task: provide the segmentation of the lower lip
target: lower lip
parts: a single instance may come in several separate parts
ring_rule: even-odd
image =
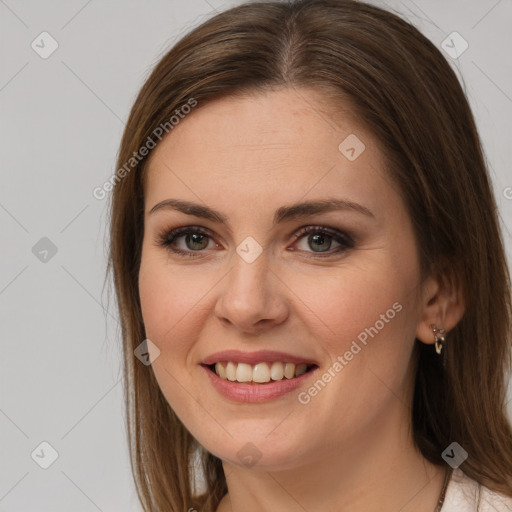
[[[259,403],[273,400],[285,395],[295,390],[301,386],[318,368],[315,368],[300,376],[290,379],[285,378],[279,381],[272,381],[263,384],[255,383],[240,383],[235,381],[231,381],[221,378],[207,367],[201,365],[216,390],[222,395],[227,398],[238,402],[251,403]]]

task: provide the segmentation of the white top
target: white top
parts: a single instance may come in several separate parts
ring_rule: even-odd
[[[480,484],[466,475],[460,468],[455,468],[453,472],[446,490],[445,499],[440,512],[512,512],[512,498],[495,492]],[[479,493],[480,495],[480,504],[479,501]]]

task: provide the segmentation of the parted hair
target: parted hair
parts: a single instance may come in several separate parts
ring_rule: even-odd
[[[416,27],[389,10],[354,0],[254,1],[220,12],[187,33],[160,59],[141,88],[129,116],[118,152],[117,169],[123,166],[161,124],[192,97],[200,105],[237,93],[263,92],[278,87],[312,87],[324,93],[326,105],[348,104],[380,143],[389,177],[397,184],[413,224],[423,277],[435,274],[446,275],[458,285],[464,298],[465,314],[448,336],[442,362],[430,346],[415,340],[415,379],[411,417],[415,443],[426,459],[436,464],[444,464],[441,453],[455,440],[470,454],[460,468],[470,477],[496,491],[512,497],[512,433],[506,410],[506,385],[511,366],[511,310],[510,279],[496,205],[480,138],[463,87],[445,57]],[[144,228],[144,178],[148,158],[144,158],[113,187],[109,213],[110,232],[108,273],[112,274],[122,332],[125,407],[132,472],[141,504],[146,512],[181,512],[190,508],[213,512],[228,489],[220,460],[200,447],[177,417],[162,394],[150,366],[142,365],[134,356],[134,349],[146,338],[138,290],[138,277]],[[199,453],[206,490],[201,494],[194,484],[194,454]]]

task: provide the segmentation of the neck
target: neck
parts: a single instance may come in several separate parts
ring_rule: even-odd
[[[424,458],[414,446],[408,422],[392,421],[397,415],[391,415],[388,421],[379,419],[339,447],[328,446],[302,466],[277,470],[266,470],[236,466],[227,462],[223,463],[228,488],[228,492],[218,508],[218,512],[268,512],[278,510],[286,510],[290,512],[318,512],[328,510],[339,512],[380,512],[384,510],[399,510],[403,512],[434,512],[445,480],[445,468],[433,465]]]

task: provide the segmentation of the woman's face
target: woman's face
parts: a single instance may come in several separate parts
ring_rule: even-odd
[[[386,173],[377,142],[349,112],[342,112],[334,125],[324,98],[312,89],[284,89],[251,97],[233,97],[197,107],[152,151],[145,192],[145,226],[139,281],[141,305],[147,338],[161,351],[151,366],[164,396],[188,430],[210,453],[233,463],[283,469],[311,462],[342,448],[346,451],[385,435],[387,426],[397,425],[410,415],[411,351],[421,315],[419,262],[411,224],[403,202]],[[191,231],[177,233],[173,240],[171,231],[180,227]],[[219,362],[221,377],[211,370]],[[192,205],[179,209],[177,201]]]

